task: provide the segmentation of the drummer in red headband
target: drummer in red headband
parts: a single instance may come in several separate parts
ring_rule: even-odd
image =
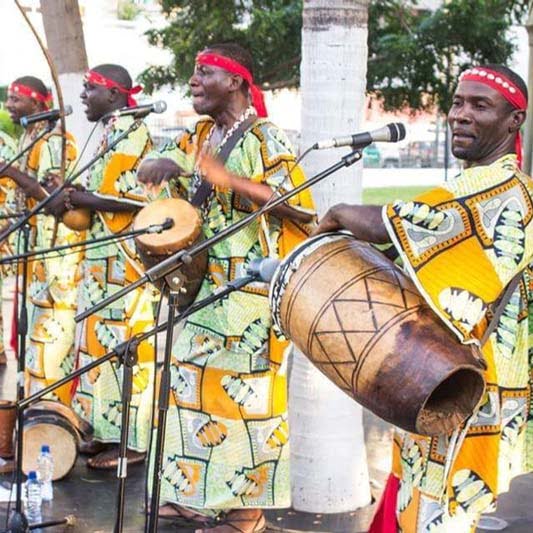
[[[213,533],[265,531],[265,520],[261,509],[290,506],[288,430],[286,403],[286,368],[287,344],[279,341],[272,331],[266,284],[256,283],[189,317],[173,348],[171,396],[162,466],[161,514],[196,518],[198,528]],[[236,44],[214,45],[199,54],[189,83],[195,112],[207,116],[165,149],[142,163],[138,179],[152,185],[164,182],[173,191],[197,205],[204,215],[203,233],[210,237],[241,220],[272,196],[274,189],[289,190],[304,179],[285,134],[268,119],[262,93],[254,80],[251,55]],[[254,222],[210,249],[208,270],[198,296],[201,300],[224,284],[244,275],[251,260],[263,256],[281,257],[308,235],[314,212],[309,191],[294,198],[291,203]]]
[[[429,438],[398,431],[395,437],[393,467],[381,504],[370,531],[375,533],[447,531],[466,533],[485,526],[479,522],[482,514],[494,511],[498,494],[507,491],[512,477],[532,470],[533,426],[530,339],[532,294],[531,290],[533,247],[533,190],[531,178],[520,171],[520,128],[525,121],[528,97],[526,84],[515,72],[501,65],[486,65],[467,70],[460,77],[448,115],[452,152],[465,166],[458,176],[408,202],[397,201],[383,207],[339,205],[332,208],[321,221],[317,233],[349,229],[357,239],[392,245],[422,295],[444,323],[462,343],[479,345],[486,362],[486,395],[472,417],[451,433]],[[398,384],[403,394],[408,396],[410,383],[406,381]],[[497,305],[504,293],[510,297],[503,309]],[[489,320],[495,320],[496,328],[486,335]]]
[[[104,126],[97,151],[104,153],[83,176],[76,188],[70,188],[55,201],[52,207],[54,214],[61,215],[65,210],[84,209],[88,215],[86,240],[99,239],[128,231],[136,214],[147,202],[144,187],[136,181],[136,169],[142,158],[152,147],[152,141],[146,123],[130,115],[121,116],[114,112],[123,108],[136,106],[134,97],[141,89],[133,84],[130,74],[123,66],[114,64],[103,64],[86,71],[80,98],[88,120],[94,122],[101,121]],[[83,444],[82,451],[93,456],[88,459],[87,466],[97,469],[115,469],[119,460],[119,447],[121,424],[121,408],[122,374],[116,363],[108,362],[74,384],[73,408],[93,426],[93,439]],[[156,300],[153,287],[141,288],[88,318],[83,324],[77,348],[79,366],[93,362],[95,358],[111,350],[119,343],[142,329],[151,327],[154,320],[152,305]],[[133,243],[118,238],[87,249],[84,256],[83,273],[79,282],[80,293],[78,313],[83,311],[138,278],[143,270],[142,264],[136,256]],[[151,403],[152,393],[151,385],[154,373],[154,345],[143,341],[138,349],[139,363],[135,368],[127,457],[129,465],[144,462],[150,430]]]

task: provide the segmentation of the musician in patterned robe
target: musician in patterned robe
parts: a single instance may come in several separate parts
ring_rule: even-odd
[[[170,402],[163,460],[161,501],[168,503],[160,509],[160,514],[176,514],[201,520],[199,514],[213,516],[232,509],[219,526],[204,530],[214,533],[239,530],[245,532],[262,531],[265,523],[261,508],[290,506],[288,429],[286,396],[287,344],[276,339],[272,330],[266,283],[256,282],[188,317],[173,348]],[[146,160],[139,169],[139,180],[154,184],[171,176],[181,176],[171,184],[178,194],[191,200],[200,184],[198,161],[201,154],[217,154],[234,130],[249,117],[266,114],[258,96],[253,96],[254,108],[249,104],[249,91],[257,93],[251,77],[251,56],[238,45],[227,44],[214,46],[200,54],[190,83],[194,110],[211,118],[200,120],[194,128],[163,149],[158,159]],[[225,167],[204,155],[202,170],[216,186],[202,206],[204,216],[203,233],[210,237],[240,221],[270,197],[274,189],[289,190],[304,179],[284,133],[263,116],[251,121],[227,157]],[[263,256],[281,257],[308,234],[314,211],[309,191],[294,197],[291,204],[255,221],[209,249],[208,270],[196,300],[203,299],[228,282],[244,275],[251,260]]]
[[[347,228],[359,239],[377,243],[392,242],[411,277],[424,297],[446,326],[455,333],[460,342],[479,344],[496,304],[510,280],[522,273],[520,280],[482,351],[487,365],[485,395],[472,416],[452,433],[431,438],[397,431],[394,440],[393,469],[371,532],[473,532],[481,514],[494,511],[498,494],[507,490],[512,477],[533,470],[533,410],[532,406],[533,366],[530,335],[533,306],[533,187],[531,179],[521,172],[517,158],[520,154],[519,129],[525,119],[527,104],[527,89],[522,79],[512,71],[499,64],[467,70],[461,77],[448,115],[454,156],[464,161],[464,169],[457,177],[409,202],[398,202],[384,207],[339,205],[331,209],[320,224],[319,232]]]
[[[31,394],[68,375],[74,366],[74,319],[77,303],[79,268],[82,252],[78,249],[53,256],[40,256],[28,262],[28,325],[25,386],[26,394]],[[51,132],[47,133],[14,165],[5,172],[11,179],[3,182],[4,208],[7,213],[19,213],[31,208],[46,195],[42,189],[52,189],[55,185],[49,180],[50,174],[59,174],[61,169],[63,135],[58,126],[52,126]],[[21,117],[45,111],[51,106],[52,96],[41,80],[29,75],[15,80],[9,87],[6,106],[14,122],[18,123]],[[75,243],[82,238],[81,234],[70,229],[50,215],[39,213],[30,222],[29,250],[35,250]],[[49,125],[45,122],[36,122],[27,127],[19,142],[18,152],[31,144]],[[67,172],[78,155],[73,136],[66,132],[65,160]],[[69,405],[71,399],[70,384],[51,392],[50,398]],[[10,235],[6,246],[6,253],[22,252],[19,231]]]
[[[116,117],[109,114],[124,107],[137,105],[132,96],[141,88],[132,86],[131,76],[120,65],[99,65],[86,73],[81,98],[88,120],[92,122],[104,119],[104,130],[98,152],[105,149],[122,134],[132,128],[129,134],[94,164],[78,188],[71,188],[53,205],[57,214],[68,208],[88,208],[92,213],[92,225],[87,231],[87,239],[93,239],[129,231],[136,212],[146,204],[145,188],[137,182],[135,172],[140,161],[153,146],[146,124],[130,116]],[[121,425],[122,367],[115,362],[107,362],[80,376],[73,401],[74,410],[94,427],[94,441],[83,450],[97,455],[88,459],[87,466],[100,469],[112,469],[117,467]],[[158,294],[151,285],[137,289],[86,319],[83,323],[79,339],[79,366],[84,366],[110,351],[133,335],[152,328],[154,324],[154,307]],[[81,311],[87,309],[140,277],[143,271],[142,264],[136,254],[133,239],[120,240],[86,247],[80,291]],[[132,464],[144,461],[150,429],[155,352],[153,340],[141,342],[138,348],[138,364],[134,368],[128,444],[128,462]]]
[[[16,141],[7,133],[0,129],[0,165],[12,159],[17,152],[16,145]],[[5,204],[5,194],[6,188],[9,188],[13,181],[10,178],[1,176],[0,181],[0,215],[4,216],[8,215]],[[0,365],[6,364],[7,360],[5,352],[4,341],[4,325],[2,309],[0,307]],[[3,279],[9,275],[10,269],[4,267],[0,267],[0,296],[2,292]],[[9,255],[9,250],[5,244],[0,249],[0,257],[4,257],[5,255]],[[5,227],[8,223],[9,219],[0,220],[0,227]]]

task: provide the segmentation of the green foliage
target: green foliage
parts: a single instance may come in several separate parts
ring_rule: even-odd
[[[397,0],[375,0],[369,6],[369,59],[367,79],[367,90],[374,92],[383,102],[386,109],[399,109],[407,106],[413,109],[426,109],[435,105],[442,111],[448,110],[458,74],[468,66],[478,63],[506,63],[515,49],[515,43],[509,41],[508,30],[512,23],[520,23],[527,12],[527,0],[449,0],[433,13],[412,9],[416,3]]]
[[[13,137],[16,138],[20,135],[20,126],[19,128],[13,123],[7,110],[0,106],[0,130],[1,130]]]
[[[147,34],[150,44],[170,49],[174,57],[172,64],[166,67],[154,66],[144,71],[141,76],[141,81],[149,93],[165,84],[186,84],[193,70],[196,53],[212,44],[230,41],[236,41],[251,51],[255,62],[254,75],[255,82],[267,87],[288,86],[296,86],[299,80],[298,76],[300,57],[302,0],[194,0],[161,0],[161,6],[170,24],[161,30],[156,29],[150,30]]]
[[[506,63],[515,48],[514,43],[509,41],[507,30],[513,22],[521,23],[527,11],[527,0],[448,0],[434,12],[415,9],[417,0],[371,0],[369,10],[369,57],[367,79],[367,90],[377,95],[387,109],[427,109],[434,105],[444,111],[448,108],[457,74],[471,63]],[[185,84],[193,71],[195,54],[215,42],[237,41],[251,51],[255,61],[255,80],[266,88],[273,88],[298,85],[301,39],[302,13],[303,0],[166,0],[160,2],[169,24],[166,28],[148,31],[149,43],[172,50],[174,61],[167,67],[149,67],[140,77],[148,93],[165,84]]]
[[[117,18],[120,20],[124,20],[129,21],[133,20],[138,16],[141,11],[141,8],[131,0],[119,0],[117,7]]]
[[[368,205],[383,205],[398,200],[402,200],[407,201],[424,192],[431,188],[430,186],[399,186],[397,187],[369,188],[364,188],[362,192],[362,203]]]

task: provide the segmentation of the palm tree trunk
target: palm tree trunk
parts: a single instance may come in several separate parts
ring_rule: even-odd
[[[82,90],[83,76],[88,66],[82,24],[79,7],[77,0],[41,0],[41,10],[48,49],[58,71],[59,79],[64,96],[65,103],[73,107],[73,114],[67,117],[67,128],[76,137],[79,146],[84,143],[89,134],[91,127],[86,118],[81,105],[79,96]],[[87,150],[89,156],[91,151]]]
[[[362,408],[314,368],[303,355],[296,353],[290,379],[291,460],[294,508],[301,511],[330,513],[350,511],[370,503],[370,492],[362,423]],[[366,81],[368,0],[304,0],[301,78],[302,104],[302,147],[306,148],[318,140],[358,131],[363,109]],[[361,166],[357,166],[338,172],[313,190],[319,213],[323,214],[330,206],[340,202],[359,202],[361,198]],[[305,170],[310,177],[338,160],[348,149],[315,151],[304,161]]]

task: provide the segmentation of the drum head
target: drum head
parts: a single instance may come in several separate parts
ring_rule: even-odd
[[[54,461],[53,481],[58,480],[66,476],[74,466],[77,458],[78,448],[78,436],[75,430],[66,420],[59,416],[52,413],[48,414],[37,415],[24,422],[23,462],[22,467],[23,471],[26,475],[33,470],[37,470],[38,465],[37,461],[43,444],[48,444]]]
[[[134,230],[145,228],[153,224],[162,224],[167,219],[171,219],[174,223],[173,227],[160,233],[143,234],[136,237],[135,242],[139,248],[152,255],[168,255],[192,244],[200,236],[202,222],[198,211],[187,201],[175,198],[154,201],[139,211],[132,226]]]

